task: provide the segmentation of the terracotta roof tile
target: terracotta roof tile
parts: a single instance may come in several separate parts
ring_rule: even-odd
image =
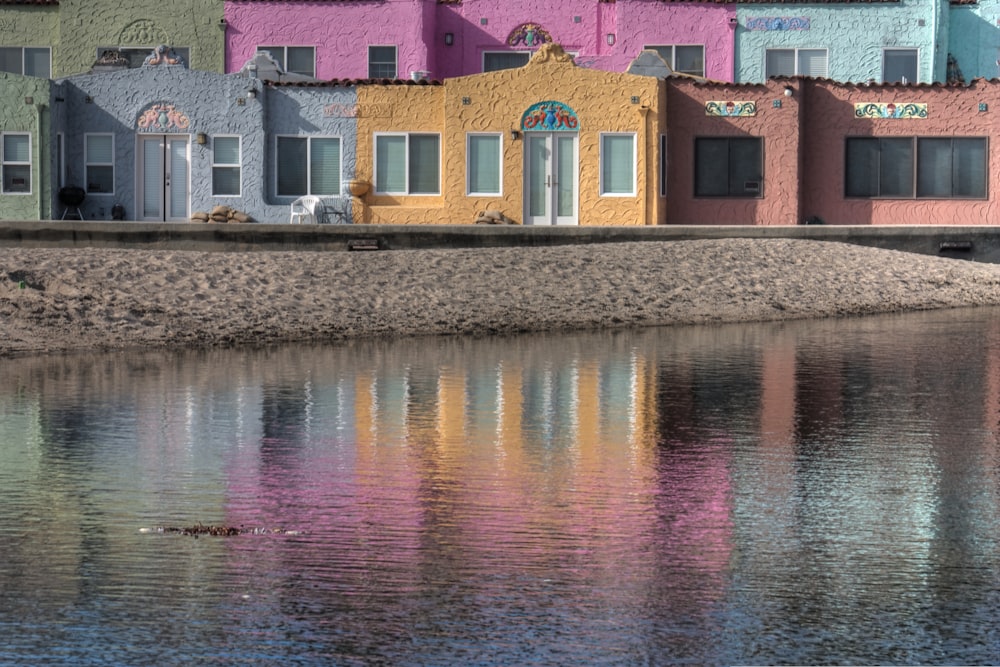
[[[348,87],[366,85],[381,85],[438,86],[443,85],[440,80],[428,79],[423,79],[415,81],[411,79],[394,79],[369,78],[365,79],[337,79],[310,81],[290,81],[284,82],[264,81],[265,85],[272,87],[308,87],[312,88],[335,87]]]

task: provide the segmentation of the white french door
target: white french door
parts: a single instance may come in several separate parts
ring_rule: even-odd
[[[137,208],[139,221],[172,221],[189,219],[190,140],[187,135],[140,135],[138,149]]]
[[[566,132],[525,132],[525,186],[524,190],[525,224],[534,225],[578,225],[578,134]]]

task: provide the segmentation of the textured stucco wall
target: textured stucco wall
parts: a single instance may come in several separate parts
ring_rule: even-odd
[[[50,217],[52,159],[50,126],[51,90],[52,85],[50,80],[0,73],[0,131],[16,133],[29,133],[31,137],[31,191],[23,194],[0,194],[0,219],[35,219]],[[32,104],[27,103],[30,96]]]
[[[444,86],[433,85],[389,84],[385,85],[362,85],[357,88],[358,108],[356,178],[374,184],[374,132],[411,132],[444,133]],[[365,205],[356,207],[354,213],[355,221],[382,224],[443,223],[457,222],[448,219],[445,209],[445,181],[442,177],[442,194],[438,196],[423,195],[399,196],[375,195],[370,191],[363,199]],[[442,137],[441,161],[447,159]]]
[[[59,6],[3,5],[0,9],[0,46],[54,47],[58,43],[59,27]]]
[[[882,52],[885,47],[919,48],[919,81],[924,82],[938,80],[939,61],[947,57],[936,53],[935,37],[942,28],[935,3],[916,0],[904,0],[898,3],[806,4],[738,4],[738,26],[735,33],[737,66],[736,82],[762,82],[765,77],[765,50],[771,48],[822,48],[828,50],[828,78],[841,81],[864,82],[871,80],[882,82]],[[747,29],[749,20],[775,17],[804,18],[809,20],[809,29]]]
[[[209,136],[209,143],[203,146],[190,142],[190,212],[208,211],[217,204],[241,209],[257,219],[265,212],[264,175],[264,136],[263,97],[246,99],[247,79],[236,75],[225,75],[173,66],[139,69],[72,77],[62,84],[63,123],[55,129],[64,132],[68,184],[84,185],[84,134],[113,132],[115,145],[115,191],[113,195],[89,194],[82,208],[85,219],[110,219],[110,209],[116,202],[125,206],[127,218],[134,219],[136,211],[136,185],[137,117],[153,103],[170,103],[190,119],[189,131],[180,134],[187,137],[203,131]],[[211,197],[212,163],[211,137],[216,134],[242,135],[242,197]]]
[[[667,224],[714,225],[718,224],[793,225],[801,222],[799,210],[800,116],[802,112],[798,81],[785,82],[773,80],[765,84],[707,85],[671,79],[667,89],[668,131],[668,199]],[[694,197],[695,138],[700,137],[744,137],[763,137],[764,179],[761,198]],[[708,101],[754,101],[758,112],[752,117],[722,117],[705,115]],[[785,84],[792,86],[794,94],[790,98],[783,95]],[[773,107],[774,100],[780,100],[781,107]]]
[[[276,135],[341,137],[341,167],[342,197],[323,197],[331,215],[342,214],[343,218],[333,218],[331,222],[350,222],[352,202],[345,185],[355,176],[357,137],[357,96],[355,87],[328,86],[312,87],[277,86],[267,88],[265,99],[267,121],[266,130],[267,141],[264,160],[266,181],[263,185],[268,204],[262,207],[258,219],[269,222],[288,222],[292,197],[279,197],[276,193]]]
[[[361,115],[359,119],[358,178],[373,180],[373,133],[395,131],[442,132],[442,193],[440,197],[416,197],[365,196],[364,222],[393,223],[471,223],[482,210],[497,209],[519,223],[524,220],[523,187],[525,141],[510,139],[509,130],[520,127],[521,116],[533,103],[552,100],[571,106],[579,120],[579,225],[621,225],[654,224],[662,217],[663,200],[657,195],[656,148],[662,125],[663,82],[654,78],[586,69],[540,51],[527,67],[446,80],[443,86],[362,86],[358,93]],[[599,151],[601,132],[628,132],[636,134],[637,166],[637,195],[627,197],[599,196]],[[502,136],[502,194],[498,197],[466,196],[466,136],[468,132],[499,132]]]
[[[128,3],[106,0],[61,0],[58,10],[60,26],[59,48],[54,56],[53,76],[58,77],[88,72],[96,60],[98,46],[153,47],[161,44],[190,48],[190,68],[221,72],[224,64],[224,41],[220,20],[223,16],[223,3],[216,0],[175,0],[169,3],[146,0],[132,0]]]
[[[990,79],[1000,77],[1000,67],[997,62],[1000,57],[1000,4],[996,0],[982,0],[974,5],[955,5],[950,8],[949,33],[949,52],[955,56],[966,82],[978,77]]]
[[[903,137],[996,137],[1000,110],[1000,84],[979,80],[970,88],[936,86],[908,87],[898,86],[872,87],[824,82],[809,82],[808,109],[801,131],[808,141],[804,162],[803,212],[806,216],[817,215],[830,224],[882,225],[919,224],[961,225],[997,224],[1000,220],[996,199],[997,187],[996,174],[1000,173],[1000,155],[993,140],[988,155],[987,200],[936,199],[845,199],[845,138],[849,136]],[[854,104],[861,102],[928,103],[928,116],[924,119],[857,119],[854,114]],[[987,104],[988,111],[979,111],[979,103]]]
[[[731,80],[733,75],[733,42],[728,17],[736,15],[731,5],[711,3],[676,3],[621,1],[614,3],[598,3],[591,0],[564,0],[556,4],[539,0],[468,0],[458,5],[439,6],[434,54],[437,64],[434,73],[449,77],[481,72],[484,52],[511,50],[506,42],[512,31],[526,23],[537,23],[551,35],[553,41],[574,54],[577,65],[610,71],[624,71],[645,45],[700,44],[706,47],[706,77],[721,80]],[[443,46],[443,36],[447,31],[455,34],[455,45]],[[615,35],[615,45],[607,44],[607,34]]]
[[[425,3],[420,0],[374,0],[355,2],[250,2],[242,0],[229,0],[225,5],[227,57],[226,71],[237,71],[254,56],[257,47],[267,45],[294,46],[312,46],[316,48],[316,76],[320,79],[334,79],[368,78],[368,46],[397,45],[397,71],[400,78],[408,78],[411,71],[427,69],[428,55],[424,39]]]

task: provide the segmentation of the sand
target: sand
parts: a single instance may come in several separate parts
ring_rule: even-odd
[[[449,334],[485,335],[524,332],[796,319],[1000,304],[1000,266],[821,241],[732,239],[720,240],[624,243],[532,248],[422,250],[366,252],[258,252],[236,253],[137,250],[0,248],[0,355],[153,347],[261,345],[292,341],[335,341],[349,338]]]

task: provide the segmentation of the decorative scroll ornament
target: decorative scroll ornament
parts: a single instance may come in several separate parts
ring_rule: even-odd
[[[167,33],[154,22],[148,19],[139,19],[124,27],[119,34],[118,41],[118,45],[139,45],[160,44],[164,43],[168,40]]]
[[[139,115],[136,125],[139,132],[158,133],[181,132],[186,131],[190,125],[189,118],[172,105],[163,103],[158,103],[152,105]]]
[[[856,118],[875,119],[924,119],[928,117],[927,103],[854,103],[854,114]]]
[[[507,46],[516,47],[520,46],[532,48],[548,43],[552,43],[552,37],[546,30],[536,23],[525,23],[514,29],[509,35],[506,41]]]
[[[756,116],[757,110],[756,102],[752,101],[706,101],[705,106],[706,116],[727,117],[749,117]]]
[[[747,19],[746,26],[748,30],[771,31],[805,30],[809,30],[811,26],[809,17],[756,17]]]
[[[167,65],[183,65],[185,64],[182,58],[174,52],[172,48],[166,45],[159,45],[154,50],[143,62],[144,67]]]
[[[534,104],[525,111],[521,120],[521,128],[525,131],[576,131],[579,127],[579,120],[572,108],[560,102],[552,101],[546,101]]]

